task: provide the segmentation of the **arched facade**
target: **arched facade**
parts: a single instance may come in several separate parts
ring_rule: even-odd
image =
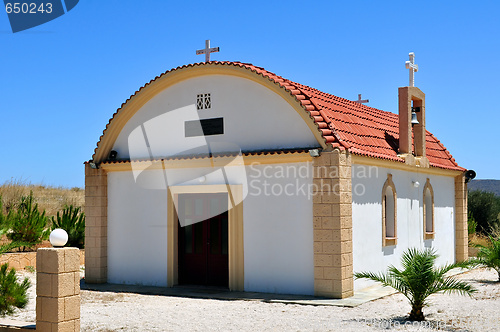
[[[254,67],[235,63],[211,62],[180,67],[162,74],[141,88],[124,103],[111,118],[98,143],[91,161],[96,164],[106,161],[119,136],[127,125],[141,109],[148,106],[158,95],[177,85],[181,84],[185,81],[216,75],[245,79],[258,84],[278,96],[296,112],[308,128],[311,134],[316,138],[318,147],[328,150],[327,142],[335,141],[329,130],[322,130],[324,121],[322,117],[317,115],[312,116],[310,112],[312,108],[307,98],[292,86],[283,83],[283,79],[271,73],[259,71]],[[196,94],[193,99],[193,106],[196,102]],[[266,122],[267,118],[261,118],[261,122]],[[189,105],[184,102],[180,107]]]

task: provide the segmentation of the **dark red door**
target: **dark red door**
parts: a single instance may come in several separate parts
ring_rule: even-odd
[[[190,284],[228,287],[228,227],[227,194],[179,194],[178,214],[180,219],[178,236],[179,240],[179,284]],[[183,223],[187,226],[182,227]],[[202,221],[192,223],[198,220]]]

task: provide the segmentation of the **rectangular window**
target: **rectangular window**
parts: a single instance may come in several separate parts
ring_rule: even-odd
[[[224,127],[223,118],[213,118],[211,119],[205,119],[190,121],[185,121],[185,137],[209,136],[214,135],[220,135],[224,134]]]

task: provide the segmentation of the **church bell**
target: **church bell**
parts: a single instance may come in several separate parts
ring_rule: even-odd
[[[411,116],[411,125],[415,125],[420,123],[419,122],[417,118],[417,115],[415,111],[412,111]]]

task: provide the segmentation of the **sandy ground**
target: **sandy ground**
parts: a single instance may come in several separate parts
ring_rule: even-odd
[[[472,283],[479,290],[473,298],[457,295],[433,295],[430,299],[430,306],[424,309],[427,321],[419,324],[405,321],[405,317],[411,308],[402,294],[396,294],[352,308],[282,304],[253,301],[226,301],[121,293],[81,291],[81,323],[82,331],[316,331],[423,331],[431,330],[452,331],[500,331],[500,283],[496,283],[497,273],[491,270],[478,269],[457,276]],[[35,286],[30,287],[30,303],[25,309],[17,311],[12,318],[27,321],[35,321]],[[34,285],[35,274],[28,274]]]

